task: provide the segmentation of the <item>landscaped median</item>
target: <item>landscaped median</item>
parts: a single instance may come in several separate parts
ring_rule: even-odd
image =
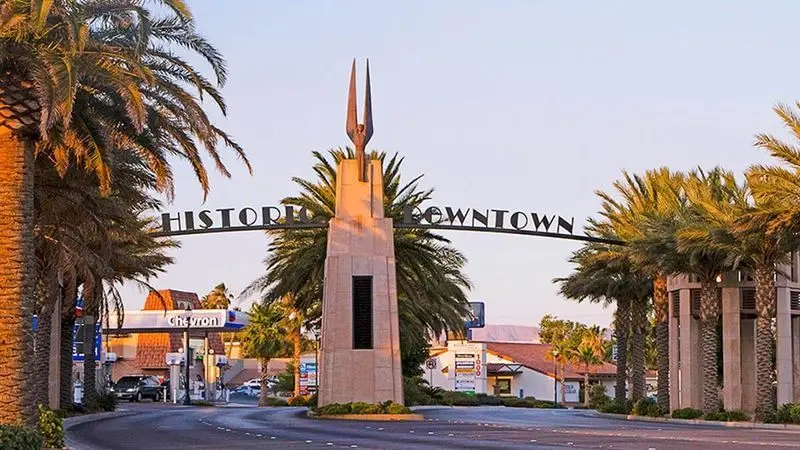
[[[315,418],[347,420],[380,421],[407,421],[422,420],[425,418],[420,414],[414,413],[406,407],[400,404],[389,401],[375,404],[363,402],[354,402],[341,404],[335,403],[309,409],[308,415]]]
[[[671,412],[671,417],[667,417],[660,409],[654,401],[642,399],[630,408],[630,400],[627,404],[627,408],[620,405],[609,405],[605,408],[600,408],[597,413],[601,417],[636,421],[657,422],[664,422],[744,428],[771,429],[780,429],[791,430],[800,432],[800,405],[790,404],[781,406],[778,410],[769,415],[767,423],[753,422],[747,414],[741,411],[716,411],[703,414],[701,410],[690,408],[677,409]],[[618,413],[623,411],[631,413]]]

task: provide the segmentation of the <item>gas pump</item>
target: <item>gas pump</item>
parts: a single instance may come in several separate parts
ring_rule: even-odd
[[[166,353],[166,362],[169,367],[170,387],[169,386],[172,402],[177,404],[179,387],[182,386],[180,379],[182,371],[182,368],[185,362],[184,354],[182,352]],[[166,392],[164,396],[165,402],[167,397]]]
[[[116,353],[112,352],[106,352],[104,355],[104,364],[103,362],[104,370],[104,387],[106,391],[112,386],[113,382],[113,365],[116,361],[117,357]]]
[[[228,360],[225,355],[215,355],[214,357],[215,365],[220,374],[216,378],[214,385],[215,389],[219,389],[215,396],[216,398],[222,400],[223,398],[225,402],[229,402],[229,394],[227,389],[223,388],[221,383],[223,372],[223,367],[227,366]]]

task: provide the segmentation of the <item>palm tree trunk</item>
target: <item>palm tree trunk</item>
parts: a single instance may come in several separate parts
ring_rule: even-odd
[[[268,368],[269,358],[261,358],[260,383],[259,406],[267,406],[268,394]]]
[[[84,281],[84,298],[85,318],[91,316],[93,319],[91,323],[84,321],[84,358],[83,367],[84,371],[83,394],[82,405],[94,406],[97,401],[98,395],[96,387],[96,371],[97,367],[94,355],[94,344],[96,337],[95,328],[95,324],[98,320],[99,305],[98,286],[92,281]]]
[[[703,371],[703,412],[711,412],[719,409],[719,399],[717,377],[717,326],[719,311],[719,292],[714,279],[707,281],[701,281],[701,336]]]
[[[0,128],[0,225],[0,273],[2,277],[0,284],[0,361],[0,424],[32,424],[35,418],[32,356],[33,348],[32,318],[34,307],[34,292],[35,274],[33,214],[33,158],[32,144],[3,124]]]
[[[587,409],[589,406],[589,393],[590,389],[589,382],[589,364],[585,364],[584,385],[584,404]]]
[[[756,420],[763,420],[768,412],[775,409],[775,401],[772,386],[772,376],[774,369],[773,355],[774,351],[774,338],[772,331],[771,323],[776,313],[775,287],[773,275],[774,269],[772,264],[765,264],[755,268],[754,279],[756,286],[756,309],[757,313],[756,326],[756,359],[757,375],[756,384],[757,388],[756,395]]]
[[[660,274],[654,278],[653,304],[655,312],[656,326],[655,324],[657,355],[657,402],[663,411],[670,411],[669,396],[669,325],[668,321],[669,311],[669,307],[667,287],[667,277],[662,274]]]
[[[73,370],[73,342],[75,319],[75,303],[77,296],[77,282],[72,277],[65,292],[63,304],[61,325],[60,372],[60,404],[62,409],[73,403],[73,382],[72,378]]]
[[[299,328],[293,333],[293,354],[294,376],[294,395],[299,397],[300,393],[300,368],[301,338],[300,332]]]
[[[646,393],[645,377],[645,353],[646,327],[648,326],[647,313],[647,305],[645,299],[635,299],[631,305],[631,355],[632,377],[631,385],[632,391],[632,399],[635,401],[644,397]]]
[[[617,307],[614,322],[614,335],[617,345],[616,383],[615,394],[615,401],[619,403],[625,403],[627,396],[627,359],[628,337],[630,326],[630,301],[626,299],[617,299]]]
[[[52,321],[53,307],[58,294],[59,287],[57,278],[51,276],[44,279],[39,289],[40,305],[38,312],[38,327],[36,333],[35,353],[34,366],[36,387],[35,392],[36,397],[35,401],[37,405],[49,406],[49,393],[50,341],[52,326]]]

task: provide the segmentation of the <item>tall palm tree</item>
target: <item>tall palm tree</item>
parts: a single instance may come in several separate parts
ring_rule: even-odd
[[[268,366],[271,359],[283,356],[290,352],[290,347],[286,340],[286,330],[281,327],[281,321],[284,316],[278,304],[267,305],[258,303],[253,303],[250,313],[250,322],[244,330],[243,337],[243,352],[248,357],[258,358],[260,365],[260,391],[259,406],[266,406],[269,392],[268,383]]]
[[[644,218],[645,237],[633,244],[644,254],[651,255],[655,262],[668,273],[694,275],[699,282],[701,293],[701,341],[703,365],[703,410],[709,412],[719,409],[719,399],[717,378],[717,326],[720,313],[720,293],[717,283],[718,276],[734,267],[731,253],[722,248],[700,244],[696,236],[714,232],[728,225],[704,214],[697,204],[701,200],[707,204],[728,205],[736,203],[740,192],[731,173],[719,168],[715,168],[708,172],[698,169],[688,174],[683,189],[688,202],[675,217],[669,218],[651,215]]]
[[[426,229],[394,228],[394,237],[400,331],[401,342],[414,342],[413,336],[426,340],[430,334],[440,335],[448,330],[461,330],[470,310],[465,292],[472,286],[462,271],[467,259],[443,237]],[[265,262],[266,273],[251,283],[242,295],[258,294],[265,302],[272,302],[291,295],[297,308],[303,310],[321,302],[327,244],[327,229],[314,228],[271,231],[267,233],[272,239]],[[330,150],[327,157],[314,151],[316,180],[294,179],[301,189],[301,195],[284,199],[283,204],[305,209],[314,220],[327,222],[335,215],[336,164],[343,159],[355,157],[351,148]],[[401,180],[402,159],[396,154],[390,158],[384,154],[373,152],[370,157],[384,161],[384,207],[386,216],[400,221],[407,206],[418,206],[431,198],[432,190],[421,190],[418,186],[419,176],[406,183]]]
[[[569,261],[576,265],[574,272],[567,277],[553,279],[559,286],[559,291],[564,297],[580,301],[602,302],[608,304],[615,301],[614,335],[618,350],[615,401],[624,402],[627,396],[627,382],[629,336],[631,332],[631,314],[632,304],[637,303],[645,305],[652,290],[651,278],[639,270],[627,251],[611,245],[590,243],[573,253]],[[636,399],[644,395],[644,361],[643,346],[641,355],[633,351],[639,349],[639,344],[631,346],[631,364],[633,368],[632,391]],[[588,230],[588,234],[608,237],[612,235],[607,224],[592,222]],[[637,333],[636,338],[644,338]]]
[[[800,118],[796,111],[800,103],[794,105],[778,104],[774,109],[794,142],[787,142],[769,134],[756,134],[755,145],[778,160],[779,165],[754,165],[746,173],[753,197],[753,207],[736,226],[745,248],[743,253],[752,267],[756,288],[756,342],[757,384],[756,417],[761,418],[776,405],[771,387],[774,370],[774,337],[771,330],[771,323],[776,314],[775,290],[769,286],[773,281],[771,264],[782,262],[786,254],[797,250],[800,245],[795,240],[800,234],[800,147],[797,143],[800,139]]]
[[[0,372],[11,374],[0,379],[0,391],[19,392],[23,395],[0,398],[0,423],[16,423],[34,418],[29,358],[32,353],[30,332],[34,282],[33,191],[33,155],[48,156],[62,174],[75,161],[95,174],[103,192],[108,192],[112,174],[108,166],[115,151],[134,151],[146,161],[157,180],[159,189],[172,196],[172,176],[167,154],[188,159],[206,193],[209,184],[196,142],[201,143],[224,175],[229,175],[216,149],[220,140],[243,157],[243,151],[204,114],[198,98],[207,93],[225,112],[223,100],[212,83],[170,49],[177,45],[196,53],[210,63],[221,85],[227,72],[220,54],[194,31],[193,19],[182,0],[161,0],[169,14],[166,18],[154,20],[145,2],[138,0],[97,2],[5,0],[0,7],[0,149],[0,219],[5,225],[0,233],[0,271],[7,275],[0,292],[0,315],[15,318],[0,325],[0,339],[16,351],[0,355]],[[198,89],[198,96],[188,92],[188,87]]]
[[[595,192],[602,200],[601,216],[612,225],[615,233],[622,240],[631,244],[626,249],[641,268],[649,273],[653,280],[652,302],[655,313],[655,324],[658,368],[657,393],[658,402],[664,411],[669,411],[669,342],[667,272],[654,262],[658,261],[648,254],[636,251],[640,248],[633,243],[638,240],[642,239],[646,230],[642,223],[643,218],[656,216],[663,220],[669,220],[675,216],[682,206],[681,189],[685,176],[681,173],[672,171],[666,168],[647,171],[644,176],[632,175],[624,170],[622,179],[615,181],[613,187],[620,199],[601,191]],[[636,309],[636,323],[644,326],[641,316],[641,309]]]

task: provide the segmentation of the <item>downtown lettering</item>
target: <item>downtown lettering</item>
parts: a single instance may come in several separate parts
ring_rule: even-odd
[[[574,217],[567,218],[557,215],[542,214],[533,212],[515,211],[500,209],[463,209],[448,206],[443,208],[431,206],[424,209],[412,207],[406,208],[401,222],[403,226],[426,225],[434,227],[443,225],[445,226],[480,229],[501,229],[522,231],[527,230],[538,232],[574,235]]]

